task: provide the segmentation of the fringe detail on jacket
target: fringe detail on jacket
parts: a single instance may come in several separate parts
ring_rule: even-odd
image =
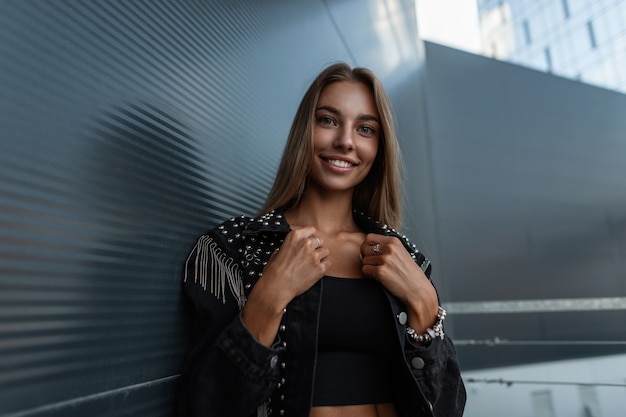
[[[242,309],[245,303],[245,296],[243,284],[242,274],[238,264],[221,250],[216,242],[210,237],[205,235],[201,237],[195,247],[191,252],[187,260],[184,280],[187,281],[188,270],[193,256],[194,278],[194,282],[199,283],[205,291],[207,290],[217,298],[221,298],[224,304],[226,303],[225,292],[226,282],[237,302],[239,309]]]
[[[257,417],[268,417],[268,408],[267,403],[262,403],[257,409]]]

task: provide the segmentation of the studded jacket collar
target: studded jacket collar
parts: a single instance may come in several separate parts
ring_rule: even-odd
[[[309,416],[316,355],[317,326],[322,282],[318,283],[287,306],[275,343],[268,348],[260,344],[249,334],[241,319],[240,312],[249,293],[260,276],[271,255],[281,244],[291,229],[280,209],[256,218],[244,217],[232,218],[201,237],[189,256],[185,270],[185,290],[194,308],[191,344],[181,377],[179,409],[181,416]],[[394,316],[404,364],[402,377],[394,382],[397,406],[401,417],[434,416],[461,416],[466,394],[460,376],[453,345],[449,339],[433,341],[428,348],[415,348],[405,340],[406,316],[402,302],[386,292]],[[398,237],[423,271],[430,277],[430,263],[404,236],[356,211],[353,218],[364,232]]]

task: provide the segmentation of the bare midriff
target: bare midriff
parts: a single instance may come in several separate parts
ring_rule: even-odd
[[[358,405],[336,406],[316,406],[311,409],[310,417],[397,417],[398,415],[395,407],[393,403],[384,403],[382,404],[368,404]]]

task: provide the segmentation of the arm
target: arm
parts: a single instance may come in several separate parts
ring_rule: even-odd
[[[190,416],[227,415],[237,417],[249,416],[271,395],[280,379],[280,371],[277,365],[281,360],[283,350],[277,341],[269,346],[259,343],[250,333],[241,319],[238,300],[233,291],[215,291],[215,282],[205,282],[214,278],[205,274],[226,276],[235,281],[241,273],[223,251],[218,250],[219,234],[213,233],[201,238],[185,265],[187,278],[183,286],[193,308],[194,317],[192,321],[190,346],[181,375],[179,402],[179,416]]]
[[[361,250],[363,257],[363,272],[378,279],[403,305],[408,317],[406,325],[412,327],[419,334],[423,334],[436,322],[439,304],[437,292],[429,278],[431,270],[423,255],[395,236],[383,236],[374,234],[367,236]],[[433,408],[434,415],[457,417],[462,416],[466,398],[466,394],[452,341],[447,337],[433,339],[430,343],[418,345],[412,343],[404,334],[402,340],[406,361],[426,398]],[[375,255],[372,247],[376,244],[380,245]],[[424,265],[424,271],[419,267]]]
[[[319,280],[329,264],[324,261],[329,251],[317,244],[321,240],[309,238],[315,233],[315,228],[302,228],[289,233],[279,251],[275,252],[263,270],[263,274],[254,285],[246,300],[244,295],[242,274],[247,274],[234,258],[239,250],[223,238],[221,233],[213,232],[201,238],[189,257],[186,267],[185,290],[194,307],[195,316],[190,349],[181,378],[181,416],[204,416],[213,415],[246,416],[251,413],[270,396],[280,381],[280,365],[284,351],[278,332],[283,311],[289,302]]]
[[[330,263],[326,258],[329,252],[323,245],[321,238],[315,237],[316,229],[312,227],[305,227],[294,230],[288,234],[281,248],[273,254],[263,272],[262,276],[251,291],[243,311],[242,317],[245,324],[255,338],[268,347],[276,336],[283,312],[292,299],[306,291],[321,278],[329,267]]]
[[[466,399],[465,387],[460,375],[460,371],[456,357],[456,351],[450,338],[446,337],[442,339],[435,339],[426,347],[416,347],[406,340],[404,346],[405,357],[415,378],[426,398],[433,407],[433,414],[437,416],[462,417]]]

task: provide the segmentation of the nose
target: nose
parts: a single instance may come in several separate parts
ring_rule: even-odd
[[[345,150],[350,150],[354,149],[354,139],[352,130],[348,128],[344,127],[337,130],[337,135],[334,142],[334,147]]]

